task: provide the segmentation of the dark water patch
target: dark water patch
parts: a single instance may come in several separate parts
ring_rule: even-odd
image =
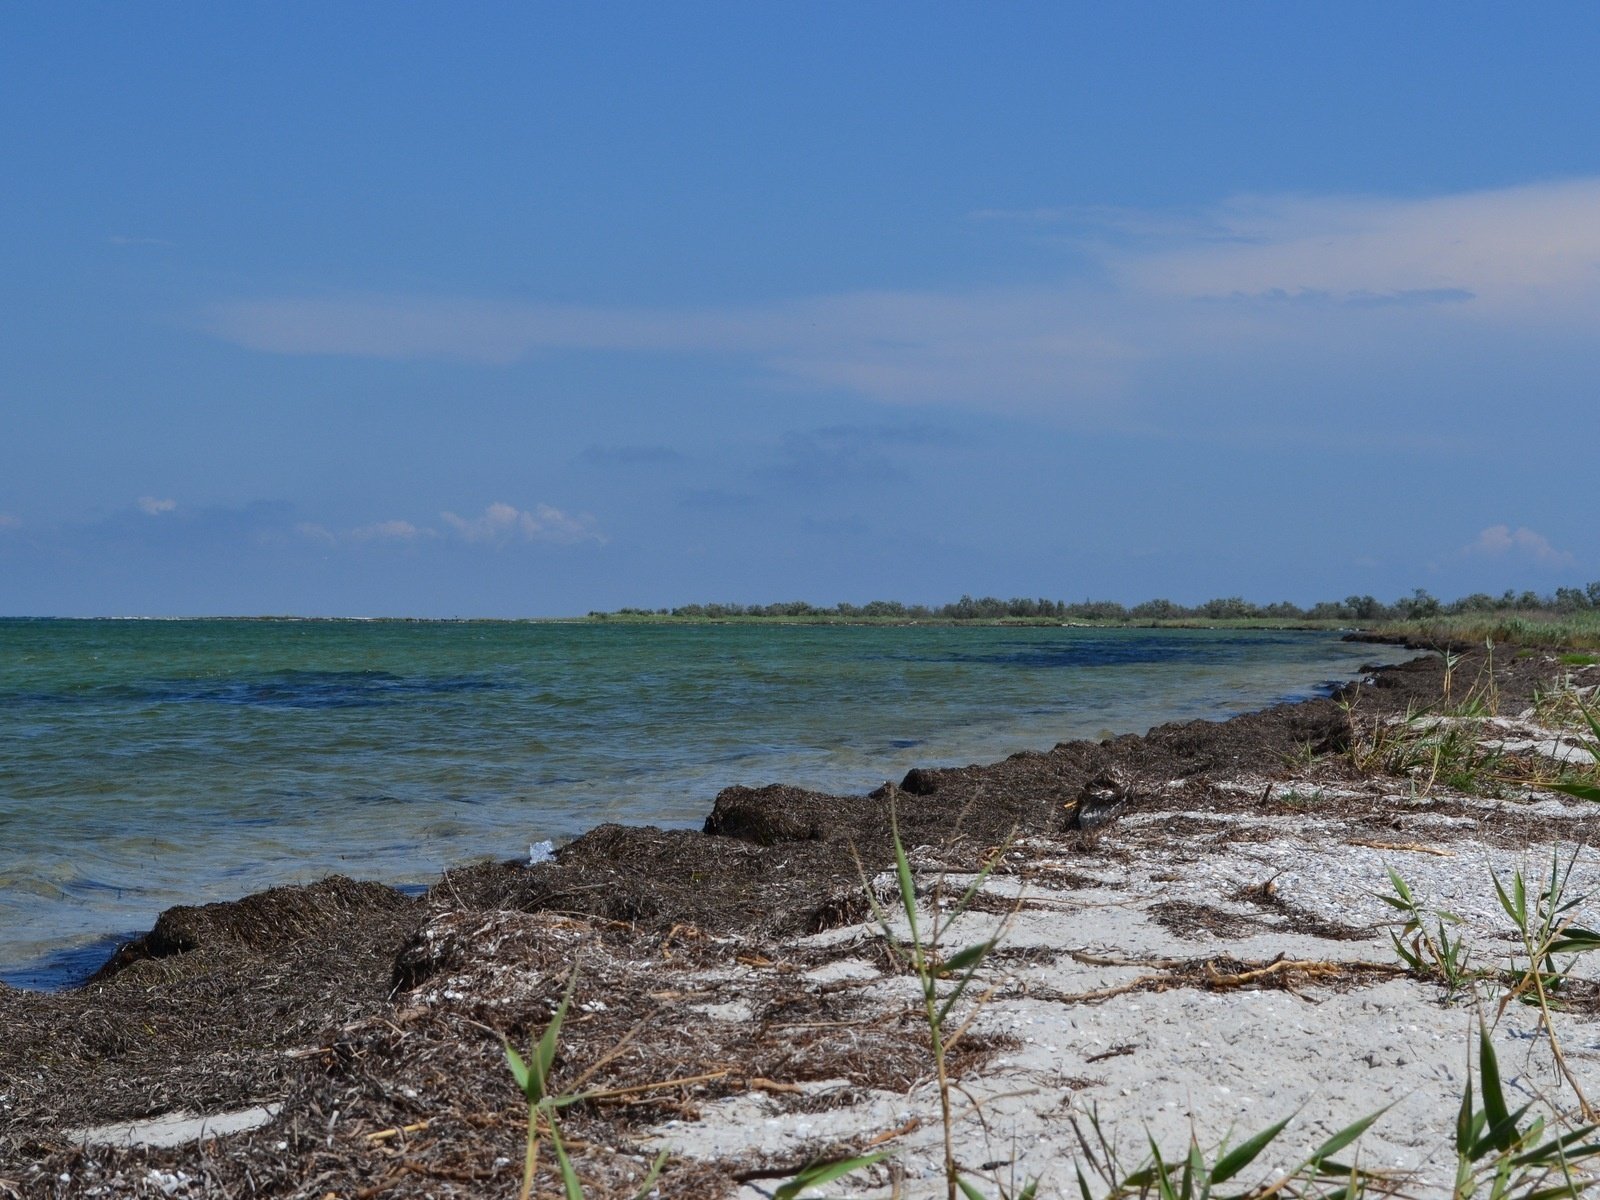
[[[1315,699],[1332,697],[1348,685],[1349,680],[1324,680],[1303,689],[1285,691],[1281,698],[1281,702],[1294,703]]]
[[[21,966],[0,970],[0,982],[19,989],[48,992],[62,991],[84,983],[107,962],[119,947],[137,936],[134,931],[105,936],[86,943],[57,950]]]
[[[3,697],[5,703],[19,707],[96,705],[153,706],[168,704],[194,704],[273,709],[323,709],[384,706],[416,698],[475,693],[506,688],[506,682],[483,674],[432,676],[404,676],[379,670],[357,671],[292,670],[253,678],[198,679],[188,678],[154,679],[138,683],[110,685],[91,684],[63,690],[14,692]]]
[[[91,878],[81,877],[69,882],[66,887],[69,892],[88,895],[100,894],[113,896],[119,898],[144,894],[149,890],[145,887],[137,885],[114,884]]]
[[[411,799],[384,792],[375,793],[359,793],[348,795],[342,800],[346,805],[364,807],[368,806],[381,807],[390,807],[415,802]]]
[[[954,649],[930,652],[892,653],[885,656],[901,661],[982,665],[1052,670],[1156,664],[1232,664],[1238,660],[1238,648],[1293,644],[1291,639],[1255,633],[1250,638],[1221,636],[1200,639],[1165,637],[1086,638],[1063,641],[1021,640],[1006,642],[980,650]]]

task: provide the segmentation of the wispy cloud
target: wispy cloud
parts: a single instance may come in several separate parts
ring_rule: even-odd
[[[296,525],[295,530],[301,537],[331,546],[343,543],[381,542],[396,543],[412,543],[440,536],[437,530],[399,519],[375,522],[337,532],[320,523],[302,522]]]
[[[148,495],[139,497],[136,503],[140,511],[149,516],[155,517],[174,512],[177,508],[176,501],[170,498],[164,499]]]
[[[1512,528],[1505,524],[1498,524],[1484,529],[1473,542],[1462,550],[1463,555],[1496,558],[1512,558],[1542,566],[1553,567],[1571,566],[1576,561],[1571,553],[1554,547],[1546,536],[1525,527]]]
[[[312,522],[300,522],[295,525],[295,532],[300,536],[308,540],[331,546],[337,544],[340,540],[339,535],[321,524]]]
[[[514,540],[574,544],[587,541],[603,543],[607,540],[597,529],[593,517],[586,514],[569,514],[546,504],[540,504],[531,510],[522,510],[503,502],[491,503],[479,516],[467,518],[448,511],[441,514],[441,520],[466,542],[500,544]]]
[[[419,527],[408,521],[396,519],[376,522],[353,529],[350,536],[357,540],[399,541],[406,542],[437,535],[435,530]]]
[[[546,352],[611,352],[732,357],[759,368],[776,384],[808,389],[843,389],[880,401],[1066,414],[1081,422],[1123,420],[1152,395],[1151,377],[1168,379],[1168,407],[1179,406],[1188,364],[1228,362],[1244,373],[1273,354],[1303,365],[1317,355],[1338,364],[1370,360],[1377,349],[1397,360],[1445,367],[1485,335],[1589,340],[1600,316],[1600,177],[1432,197],[1269,196],[1236,198],[1197,213],[1105,208],[981,212],[983,219],[1022,218],[1069,250],[1056,285],[845,293],[722,308],[630,308],[390,295],[258,298],[219,304],[201,322],[219,338],[260,351],[401,359],[445,358],[504,365]]]
[[[1208,234],[1133,253],[1113,264],[1128,286],[1156,295],[1232,297],[1320,294],[1338,299],[1433,294],[1453,303],[1471,297],[1479,314],[1500,314],[1582,297],[1592,305],[1600,293],[1600,180],[1589,179],[1426,198],[1269,197],[1236,199],[1207,215]]]

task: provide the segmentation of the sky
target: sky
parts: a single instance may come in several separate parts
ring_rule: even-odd
[[[1236,593],[1260,601],[1553,588],[1600,578],[1600,71],[1600,7],[1584,4],[395,4],[39,4],[0,8],[0,614],[546,616],[713,601],[949,601],[964,593],[1191,602]]]

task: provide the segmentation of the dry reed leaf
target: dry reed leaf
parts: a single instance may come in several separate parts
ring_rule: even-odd
[[[1455,857],[1454,852],[1416,842],[1391,842],[1367,839],[1347,839],[1346,845],[1385,850],[1423,853],[1441,857]]]

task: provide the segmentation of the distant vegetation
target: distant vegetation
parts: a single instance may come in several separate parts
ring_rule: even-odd
[[[1305,607],[1286,601],[1262,605],[1234,596],[1187,606],[1163,598],[1128,606],[1115,601],[1069,601],[1034,598],[961,597],[957,602],[934,606],[879,600],[860,605],[844,603],[824,607],[800,601],[765,604],[709,603],[657,609],[624,608],[612,613],[590,612],[590,618],[648,620],[675,619],[694,621],[763,618],[807,621],[1034,621],[1100,623],[1237,622],[1357,624],[1365,627],[1430,622],[1467,629],[1488,628],[1504,622],[1563,622],[1600,631],[1600,580],[1583,587],[1562,587],[1547,595],[1509,590],[1498,596],[1479,593],[1446,603],[1421,588],[1389,604],[1368,595],[1350,596],[1341,601],[1324,601]]]

